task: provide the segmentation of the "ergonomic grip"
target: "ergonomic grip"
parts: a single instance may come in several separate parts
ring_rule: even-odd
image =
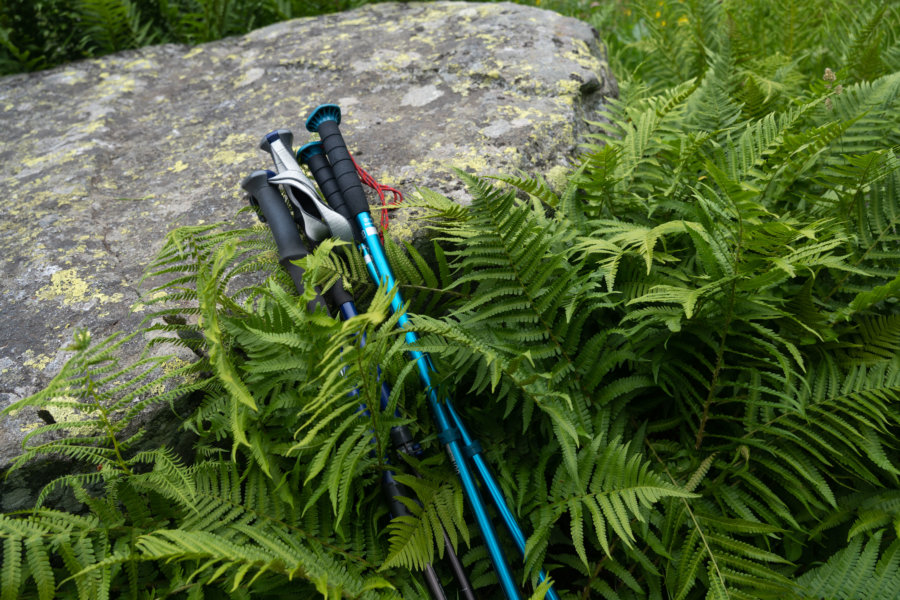
[[[335,179],[352,216],[355,220],[356,215],[369,212],[368,202],[354,164],[339,129],[340,117],[340,109],[336,105],[326,104],[318,107],[309,117],[306,124],[308,130],[318,133],[326,155],[331,165]]]
[[[260,149],[271,154],[279,173],[285,170],[291,165],[289,159],[292,147],[293,135],[291,131],[286,129],[278,129],[267,134],[262,139],[259,145]],[[280,140],[282,144],[279,148],[278,144],[273,148],[272,144],[277,140]]]
[[[308,255],[308,251],[299,235],[291,215],[280,192],[268,182],[268,178],[275,175],[268,171],[258,170],[253,172],[242,181],[241,185],[251,196],[258,206],[274,237],[278,251],[280,264],[287,270],[300,294],[304,291],[303,277],[304,269],[292,263]],[[311,311],[318,304],[324,305],[324,301],[319,294],[309,303]]]

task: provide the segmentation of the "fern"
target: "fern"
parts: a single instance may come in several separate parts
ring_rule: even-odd
[[[92,48],[99,54],[106,54],[153,43],[153,36],[150,30],[151,23],[142,21],[137,5],[129,0],[78,0],[76,6],[84,28],[87,47]]]
[[[431,245],[387,245],[415,330],[438,366],[440,393],[454,397],[528,536],[524,562],[511,561],[538,598],[541,564],[562,596],[625,599],[892,597],[897,586],[900,363],[898,207],[896,10],[887,3],[646,2],[598,7],[593,23],[605,32],[621,88],[563,186],[523,173],[486,179],[459,173],[473,200],[467,208],[426,189],[409,201],[425,215]],[[425,597],[414,572],[434,562],[443,581],[441,527],[449,533],[481,595],[492,597],[496,578],[478,532],[468,530],[460,487],[440,453],[421,459],[389,457],[391,427],[407,424],[429,452],[438,446],[396,316],[387,317],[391,292],[368,284],[364,263],[355,249],[328,241],[304,261],[307,295],[295,296],[264,226],[231,230],[221,224],[173,231],[145,278],[143,330],[92,345],[80,335],[75,356],[47,390],[7,410],[79,411],[87,418],[49,424],[30,434],[16,469],[37,456],[64,455],[73,461],[72,472],[47,486],[36,510],[0,517],[2,597],[183,595],[189,597]],[[129,425],[141,409],[188,393],[194,402],[184,426],[196,437],[192,456],[144,446]],[[226,12],[223,2],[171,2],[160,4],[165,39],[200,40],[250,21],[248,12]],[[346,323],[306,309],[316,284],[325,289],[340,275],[368,310]],[[412,516],[390,519],[378,483],[388,469],[413,492],[404,502]],[[167,343],[190,349],[200,360],[177,370],[156,354]],[[117,352],[147,334],[149,353],[126,365]],[[78,515],[51,509],[63,492],[84,507]],[[298,7],[271,1],[259,15],[294,13]],[[393,385],[386,409],[379,409],[383,381]]]
[[[897,568],[899,543],[895,540],[884,551],[880,551],[883,536],[880,532],[867,541],[864,547],[862,537],[855,537],[847,547],[835,553],[821,566],[807,572],[797,579],[803,599],[864,597],[874,599],[886,599],[894,597],[900,581]]]

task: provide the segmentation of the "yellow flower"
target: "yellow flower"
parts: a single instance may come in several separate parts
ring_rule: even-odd
[[[631,9],[625,9],[624,14],[627,16],[631,16],[632,12]]]
[[[661,11],[656,11],[655,16],[656,18],[660,18],[661,16]]]
[[[661,22],[661,26],[664,27],[665,27],[667,23],[666,20],[662,20]]]
[[[680,16],[677,22],[679,25],[688,24],[689,20],[687,16]]]

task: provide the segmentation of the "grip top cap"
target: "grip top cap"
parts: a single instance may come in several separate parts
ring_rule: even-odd
[[[299,148],[296,155],[298,162],[305,165],[309,162],[310,157],[321,154],[324,154],[324,149],[321,142],[315,141],[306,144]]]
[[[341,114],[340,107],[335,104],[323,104],[318,107],[311,113],[306,122],[306,128],[310,131],[316,133],[322,122],[329,120],[335,121],[339,126],[341,119]]]
[[[266,152],[271,152],[271,144],[280,139],[289,150],[292,147],[293,135],[291,131],[286,129],[280,129],[267,133],[262,139],[259,145],[260,149]]]
[[[241,182],[241,186],[244,190],[253,195],[259,195],[259,190],[268,185],[268,178],[274,176],[273,171],[263,170],[255,170]]]

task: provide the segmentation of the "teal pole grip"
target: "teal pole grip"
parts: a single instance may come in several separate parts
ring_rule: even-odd
[[[311,132],[318,133],[323,147],[342,195],[349,209],[349,214],[353,217],[363,213],[369,213],[369,208],[367,200],[354,164],[339,128],[340,118],[340,109],[336,105],[327,104],[319,107],[310,115],[306,125]]]

